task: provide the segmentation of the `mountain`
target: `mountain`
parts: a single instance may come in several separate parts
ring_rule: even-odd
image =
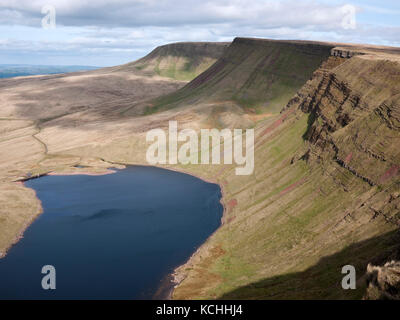
[[[217,42],[180,42],[159,46],[146,56],[134,62],[123,65],[117,69],[141,71],[145,75],[157,75],[183,81],[190,81],[208,68],[223,54],[229,43]]]
[[[225,210],[222,225],[175,274],[176,287],[173,294],[176,299],[208,298],[213,299],[359,299],[364,298],[370,276],[365,276],[368,264],[380,267],[392,260],[400,260],[399,238],[400,204],[400,48],[317,42],[237,38],[216,57],[209,68],[197,76],[199,69],[184,81],[176,81],[179,59],[186,61],[199,48],[196,44],[173,45],[162,47],[143,59],[126,65],[69,75],[46,76],[29,79],[7,79],[0,81],[1,109],[0,148],[8,152],[0,154],[0,206],[6,214],[0,217],[0,247],[3,252],[40,212],[42,206],[31,190],[18,183],[26,178],[54,172],[103,172],[105,167],[123,164],[146,164],[146,133],[152,128],[166,128],[170,120],[178,121],[179,128],[255,128],[255,170],[251,176],[236,176],[235,165],[165,165],[170,168],[186,172],[217,183],[222,187]],[[341,285],[343,265],[355,265],[357,277],[357,290],[343,290]],[[164,78],[156,66],[160,60],[175,71]]]
[[[399,48],[335,47],[330,50],[331,55],[316,58],[321,64],[276,117],[261,122],[256,126],[255,175],[244,177],[235,175],[233,168],[211,169],[205,176],[218,181],[223,187],[226,210],[223,225],[191,259],[175,273],[179,284],[174,293],[174,299],[206,298],[237,299],[361,299],[367,286],[363,279],[368,263],[381,264],[400,257],[399,243],[400,207],[400,79]],[[357,290],[344,291],[341,286],[341,268],[346,265],[355,265],[358,278]],[[193,165],[189,170],[201,174]],[[299,48],[307,44],[298,44]]]
[[[200,76],[176,92],[156,99],[149,111],[154,112],[181,106],[217,101],[224,101],[228,104],[232,103],[246,110],[258,113],[269,112],[278,112],[311,76],[313,71],[329,56],[333,45],[314,42],[288,41],[236,38],[218,61]]]

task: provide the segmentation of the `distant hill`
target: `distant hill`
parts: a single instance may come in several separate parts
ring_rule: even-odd
[[[168,109],[184,105],[192,105],[199,102],[219,102],[226,101],[230,103],[234,103],[241,108],[258,112],[278,112],[302,86],[323,61],[328,58],[334,45],[325,43],[292,41],[280,41],[240,38],[236,38],[216,63],[180,90],[171,94],[155,100],[151,112]]]
[[[8,78],[20,76],[40,75],[49,74],[55,74],[72,72],[93,70],[98,69],[98,67],[90,66],[77,66],[47,65],[38,65],[16,64],[0,64],[0,78]]]
[[[122,164],[147,164],[146,132],[154,128],[168,128],[168,120],[179,121],[179,129],[254,128],[254,173],[247,176],[236,176],[234,164],[166,164],[168,168],[189,173],[220,185],[223,190],[224,215],[221,226],[184,265],[175,270],[173,299],[361,299],[366,293],[366,270],[375,272],[371,279],[387,275],[393,260],[400,260],[400,48],[316,42],[237,38],[227,49],[224,45],[188,43],[161,46],[137,62],[83,73],[0,80],[0,151],[0,181],[0,256],[18,239],[29,223],[43,211],[34,191],[15,181],[50,173],[104,172],[104,168]],[[357,290],[343,290],[341,269],[346,265],[355,266],[357,278]],[[210,68],[194,78],[202,68],[201,61],[215,61]],[[373,281],[367,297],[381,293]],[[192,82],[175,81],[184,75]]]
[[[117,67],[118,70],[131,71],[140,71],[146,75],[157,75],[177,80],[190,81],[206,70],[222,56],[230,43],[220,42],[179,42],[160,46],[156,48],[146,56],[136,61]]]

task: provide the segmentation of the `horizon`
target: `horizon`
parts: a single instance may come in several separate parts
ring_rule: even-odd
[[[118,65],[134,61],[144,56],[160,45],[178,42],[230,42],[237,37],[281,40],[285,39],[364,44],[400,47],[400,5],[394,1],[373,1],[310,0],[300,1],[285,0],[267,1],[255,0],[250,3],[239,0],[227,2],[223,0],[204,2],[171,0],[164,2],[125,0],[111,1],[105,0],[100,3],[57,0],[21,1],[17,4],[4,0],[0,0],[0,58],[3,64],[20,64],[39,65],[90,66],[105,67]]]
[[[261,40],[284,41],[301,41],[310,42],[333,43],[333,42],[318,40],[314,40],[292,39],[272,39],[268,38],[246,37],[235,37],[231,42],[223,41],[181,41],[165,43],[153,48],[146,54],[134,60],[121,63],[121,65],[128,63],[134,62],[146,56],[158,47],[170,44],[181,43],[225,43],[223,42],[231,43],[237,38],[243,38]],[[102,66],[94,65],[86,64],[88,65],[80,64],[39,64],[31,63],[33,64],[21,63],[15,63],[5,64],[1,63],[0,66],[21,66],[54,67],[82,67],[105,68],[119,65]],[[400,46],[378,45],[373,44],[369,43],[359,43],[344,42],[336,44],[340,45],[357,45],[372,46],[370,47],[376,46],[385,48],[400,48]]]
[[[72,65],[54,64],[33,64],[15,63],[12,63],[8,64],[0,64],[0,66],[36,66],[41,67],[39,66],[48,67],[52,66],[57,67],[55,66],[62,67],[97,67],[99,66],[91,65]]]
[[[0,300],[137,300],[134,311],[185,318],[253,316],[268,311],[268,301],[254,306],[253,300],[400,300],[400,11],[394,1],[382,9],[375,0],[344,2],[348,0],[206,0],[198,4],[195,0],[48,0],[19,0],[0,0],[0,173]]]

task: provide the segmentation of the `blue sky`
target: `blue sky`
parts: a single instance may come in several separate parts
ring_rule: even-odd
[[[230,41],[237,36],[283,39],[297,39],[376,44],[400,46],[400,0],[385,1],[359,0],[344,1],[334,0],[209,0],[99,0],[93,1],[71,0],[0,0],[0,64],[48,64],[112,66],[132,61],[145,55],[156,46],[176,41]],[[42,19],[47,15],[41,12],[44,5],[51,5],[55,10],[55,28],[43,28]]]

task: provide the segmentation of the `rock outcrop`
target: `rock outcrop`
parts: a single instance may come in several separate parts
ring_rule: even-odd
[[[345,168],[372,186],[390,183],[399,173],[400,156],[394,147],[400,145],[400,88],[394,84],[400,83],[400,65],[389,61],[370,61],[356,57],[348,60],[343,59],[337,63],[326,67],[327,63],[314,73],[313,77],[297,94],[289,103],[286,109],[295,105],[304,112],[309,114],[308,130],[303,137],[312,144],[312,154],[319,158],[329,155],[341,166]],[[359,78],[349,73],[349,69],[358,69]]]
[[[386,263],[382,266],[375,266],[371,264],[368,265],[367,270],[366,278],[367,284],[367,291],[365,295],[364,299],[369,300],[383,299],[384,300],[400,300],[400,261],[391,261]]]

